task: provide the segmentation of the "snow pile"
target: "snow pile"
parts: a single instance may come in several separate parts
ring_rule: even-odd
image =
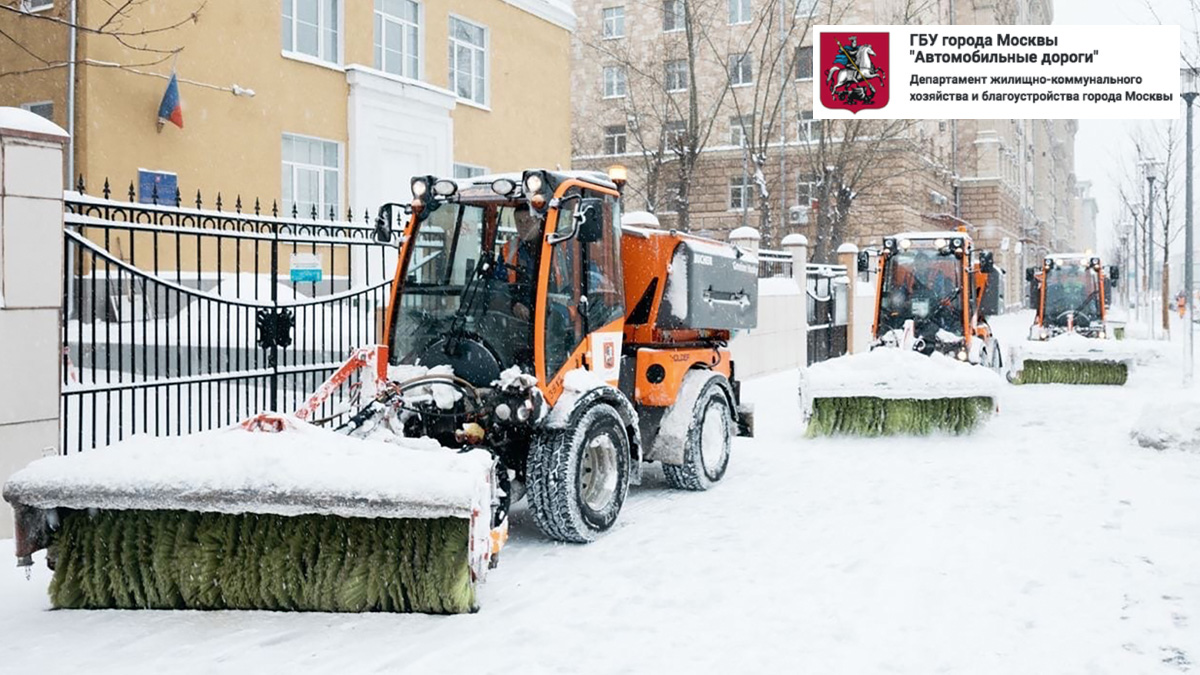
[[[1160,450],[1181,450],[1191,452],[1200,452],[1200,396],[1194,395],[1171,401],[1156,400],[1145,405],[1131,432],[1131,437],[1142,447]]]
[[[985,397],[996,398],[1003,380],[996,373],[988,369],[963,363],[938,353],[926,356],[917,352],[896,348],[878,348],[869,352],[836,358],[810,366],[800,371],[800,393],[803,410],[811,412],[814,398],[874,397],[884,399],[931,399]]]
[[[578,400],[590,391],[609,386],[599,376],[592,372],[583,368],[577,368],[566,373],[563,379],[563,392],[558,399],[545,422],[546,428],[560,429],[565,428]],[[541,412],[536,419],[541,419]]]
[[[1031,340],[1016,343],[1011,350],[1010,362],[1019,371],[1025,361],[1099,361],[1131,365],[1135,363],[1144,363],[1158,354],[1158,346],[1150,342],[1131,340],[1117,340],[1088,338],[1076,333],[1065,333],[1048,340],[1042,341]]]
[[[453,409],[456,402],[462,398],[462,392],[456,387],[445,384],[432,383],[424,385],[404,389],[404,400],[411,405],[432,400],[440,409],[447,410]],[[414,379],[427,376],[453,376],[454,372],[452,366],[446,364],[429,368],[417,365],[389,365],[387,371],[388,380],[402,384]]]
[[[675,253],[668,268],[668,275],[666,288],[664,292],[664,298],[670,306],[672,315],[681,320],[686,320],[688,312],[688,276],[687,253],[681,246]]]
[[[492,461],[487,452],[457,453],[430,439],[388,438],[388,442],[354,439],[310,424],[291,416],[271,417],[283,420],[283,432],[253,432],[237,426],[180,437],[135,437],[115,445],[78,454],[40,459],[13,475],[3,487],[6,501],[40,508],[171,509],[227,513],[260,513],[284,515],[317,514],[350,517],[470,517],[473,506],[489,504]]]

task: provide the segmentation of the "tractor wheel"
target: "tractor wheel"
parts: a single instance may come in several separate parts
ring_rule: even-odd
[[[564,542],[585,543],[591,541],[615,523],[627,494],[631,458],[629,440],[620,416],[611,405],[601,403],[593,406],[567,428],[539,435],[531,447],[527,465],[527,492],[530,509],[540,530],[549,537]]]
[[[718,378],[712,378],[706,384],[695,401],[692,416],[685,443],[683,464],[677,466],[664,464],[663,469],[667,483],[673,488],[697,491],[708,490],[722,479],[728,466],[732,441],[734,433],[732,412],[728,400],[718,384]]]

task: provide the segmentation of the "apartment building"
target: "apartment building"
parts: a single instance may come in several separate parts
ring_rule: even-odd
[[[569,49],[575,19],[569,0],[206,0],[136,2],[114,15],[120,4],[96,0],[2,0],[0,30],[16,39],[0,41],[0,105],[22,106],[46,116],[73,134],[70,157],[72,184],[81,174],[94,194],[107,177],[122,198],[132,182],[137,200],[148,201],[154,185],[179,188],[187,204],[200,192],[208,206],[220,192],[228,205],[238,196],[280,201],[283,211],[344,213],[407,197],[409,178],[416,174],[467,176],[531,166],[567,166],[570,160]],[[177,77],[184,128],[159,123],[158,110],[172,72]]]
[[[980,244],[995,251],[1000,264],[1010,271],[1006,292],[1010,302],[1019,298],[1024,266],[1043,252],[1076,246],[1074,155],[1075,120],[923,120],[891,128],[884,143],[867,133],[852,141],[839,137],[843,126],[812,120],[813,75],[823,64],[813,64],[811,25],[1051,23],[1054,12],[1049,0],[960,0],[950,3],[916,3],[900,0],[576,0],[578,23],[572,47],[574,105],[573,162],[579,168],[601,168],[617,162],[629,166],[631,207],[654,210],[666,226],[680,226],[675,200],[678,160],[669,141],[693,111],[711,124],[687,193],[688,227],[718,237],[743,224],[768,232],[766,246],[776,243],[789,232],[802,232],[827,255],[840,243],[818,229],[821,194],[832,206],[838,191],[821,189],[827,166],[841,160],[850,217],[838,239],[872,246],[886,233],[939,226],[947,214],[966,224]],[[769,126],[770,139],[748,139],[747,128],[760,134]],[[699,48],[688,50],[688,35],[702,34]]]

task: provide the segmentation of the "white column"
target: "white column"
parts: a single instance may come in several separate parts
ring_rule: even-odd
[[[761,236],[756,228],[745,226],[737,228],[730,232],[729,237],[729,242],[754,255],[758,252]]]
[[[0,387],[0,483],[33,460],[58,452],[61,350],[60,320],[63,272],[63,204],[64,146],[69,136],[53,123],[22,109],[0,107],[0,375],[5,386]],[[0,538],[13,536],[13,514],[7,503],[0,500]]]
[[[796,360],[800,367],[807,367],[807,338],[808,330],[807,307],[808,298],[807,293],[807,255],[808,243],[805,235],[793,233],[784,237],[781,243],[784,250],[792,256],[793,276],[800,289],[801,304],[798,311],[800,328],[797,343],[798,354]]]
[[[847,291],[847,353],[852,354],[862,350],[856,345],[858,335],[861,331],[857,327],[855,299],[858,275],[857,268],[857,262],[858,248],[855,244],[847,242],[840,245],[837,250],[838,264],[844,266],[847,271],[848,286]]]

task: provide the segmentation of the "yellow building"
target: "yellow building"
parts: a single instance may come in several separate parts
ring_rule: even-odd
[[[575,19],[568,0],[147,0],[114,15],[114,4],[103,0],[0,0],[0,29],[16,41],[0,40],[0,106],[22,106],[48,117],[73,134],[69,172],[84,176],[93,195],[106,176],[114,182],[115,197],[124,198],[131,180],[140,194],[155,179],[168,186],[175,179],[187,205],[200,190],[208,207],[219,191],[229,209],[236,194],[249,201],[280,199],[283,209],[362,212],[383,202],[407,198],[410,175],[468,175],[533,166],[570,166],[570,41]],[[158,124],[158,110],[172,70],[177,74],[184,128]]]

